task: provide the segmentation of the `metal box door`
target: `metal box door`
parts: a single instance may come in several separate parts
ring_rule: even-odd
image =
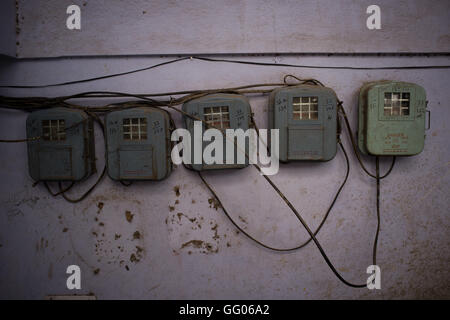
[[[137,107],[115,111],[108,113],[106,117],[107,162],[108,170],[108,175],[114,180],[160,180],[166,178],[170,173],[172,169],[172,164],[170,156],[170,149],[171,145],[170,138],[171,131],[170,116],[166,111],[143,104],[136,103]]]
[[[327,161],[333,159],[336,153],[337,137],[337,99],[333,89],[318,86],[308,85],[295,86],[275,89],[270,95],[269,108],[269,124],[272,129],[279,129],[280,161],[287,162],[291,160],[312,160]],[[299,113],[307,115],[304,119]],[[303,108],[308,106],[308,112]]]
[[[28,159],[30,176],[37,181],[78,181],[88,177],[96,170],[95,165],[95,146],[92,120],[85,112],[78,110],[66,108],[54,108],[37,111],[32,113],[28,116],[26,125],[28,138],[40,137],[40,139],[28,142]]]
[[[360,89],[359,104],[359,119],[358,142],[361,152],[365,154],[380,155],[392,155],[405,156],[418,154],[423,150],[425,135],[426,94],[424,89],[416,84],[392,81],[379,81],[366,84]],[[396,110],[394,114],[392,110]]]
[[[242,129],[244,132],[250,128],[251,120],[251,108],[247,98],[241,95],[231,94],[212,94],[201,98],[195,99],[183,104],[183,111],[193,116],[206,121],[205,109],[210,108],[227,107],[229,114],[229,129]],[[224,147],[223,152],[223,164],[194,164],[194,119],[187,116],[182,116],[186,126],[190,133],[192,141],[191,145],[192,149],[191,154],[191,164],[187,166],[198,171],[216,169],[241,168],[248,166],[249,161],[244,153],[245,163],[241,164],[237,164],[237,157],[239,152],[243,152],[234,147],[234,164],[226,164],[226,137],[224,133],[223,138]],[[246,138],[245,147],[245,151],[248,155],[249,149],[249,142]],[[202,142],[202,156],[204,148],[211,142]],[[207,128],[203,122],[203,133]]]

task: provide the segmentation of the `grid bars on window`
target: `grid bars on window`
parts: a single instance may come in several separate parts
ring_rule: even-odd
[[[137,141],[142,140],[146,140],[147,138],[147,118],[125,118],[124,117],[122,126],[123,128],[123,139],[126,140],[135,140]]]
[[[65,120],[61,119],[57,119],[59,120],[42,120],[42,128],[43,138],[44,140],[55,141],[62,141],[66,139],[65,122]]]
[[[384,103],[384,116],[398,116],[409,115],[410,93],[406,92],[403,93],[385,92]]]
[[[218,106],[216,107],[206,107],[204,110],[204,114],[205,122],[209,125],[213,126],[217,128],[224,129],[230,128],[230,121],[229,110],[228,106]]]
[[[318,97],[293,97],[293,120],[318,120]]]

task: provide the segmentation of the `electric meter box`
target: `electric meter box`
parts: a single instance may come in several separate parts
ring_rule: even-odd
[[[365,84],[360,90],[359,99],[359,118],[358,141],[359,148],[363,154],[368,154],[382,156],[405,156],[414,155],[419,153],[424,149],[426,107],[427,103],[425,90],[421,86],[411,83],[391,81],[379,81]]]
[[[247,137],[245,140],[245,150],[239,150],[233,142],[234,150],[234,164],[226,164],[226,138],[225,129],[242,129],[244,132],[251,127],[251,108],[248,99],[244,96],[236,94],[212,94],[189,101],[183,104],[182,109],[184,112],[202,120],[220,130],[223,130],[223,164],[214,163],[209,165],[203,162],[199,164],[194,164],[194,121],[200,121],[185,115],[183,117],[186,128],[191,133],[191,164],[185,164],[190,168],[197,171],[216,169],[243,168],[249,165],[249,160],[245,153],[249,154],[249,142]],[[238,152],[244,153],[244,163],[238,163]],[[205,148],[211,142],[202,140],[202,160],[203,158],[203,152]],[[202,132],[212,127],[205,128],[205,123],[202,122]]]
[[[32,112],[28,117],[26,123],[27,137],[32,140],[35,136],[41,138],[28,141],[28,152],[29,172],[31,177],[37,181],[78,181],[89,176],[96,171],[95,162],[95,148],[93,122],[91,118],[84,111],[60,107],[56,108],[48,109]]]
[[[106,115],[106,121],[105,132],[106,130],[107,159],[108,175],[114,180],[161,180],[165,178],[170,174],[172,169],[171,154],[171,145],[170,136],[172,128],[172,122],[168,112],[154,107],[143,106],[137,103],[135,107],[111,112]]]
[[[315,85],[299,85],[288,87],[278,88],[273,90],[270,96],[269,105],[269,126],[273,129],[279,129],[279,160],[283,162],[288,162],[294,160],[328,161],[334,158],[337,148],[337,98],[335,93],[332,89]]]

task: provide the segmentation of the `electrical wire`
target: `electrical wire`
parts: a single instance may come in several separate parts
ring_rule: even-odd
[[[302,248],[309,244],[312,239],[311,237],[303,243],[295,247],[289,248],[278,248],[267,245],[253,237],[238,225],[228,212],[220,199],[217,194],[213,189],[207,182],[200,171],[193,170],[193,169],[183,164],[187,169],[193,171],[197,172],[200,178],[205,185],[213,195],[223,210],[223,211],[227,217],[237,229],[251,240],[263,247],[273,251],[284,252],[294,251]],[[346,162],[346,172],[345,177],[338,190],[332,202],[328,208],[322,220],[313,235],[317,235],[320,230],[326,221],[338,197],[346,183],[349,175],[350,168],[350,164],[348,156],[346,151],[343,145],[340,140],[341,126],[339,125],[337,137],[338,143],[344,155]],[[305,82],[310,80],[300,79],[292,75],[287,75],[283,78],[285,83],[287,77],[292,77],[296,79],[300,82]],[[259,130],[252,115],[251,118],[252,125],[256,130],[257,133]],[[315,84],[319,84],[318,80]],[[269,149],[267,152],[270,153]],[[337,122],[340,124],[340,121]],[[267,144],[265,147],[267,148]],[[259,132],[258,137],[259,139]]]
[[[363,67],[341,66],[330,66],[308,65],[289,64],[281,63],[271,63],[248,61],[237,60],[223,59],[217,59],[213,58],[201,57],[194,56],[193,59],[211,62],[220,62],[251,65],[262,66],[290,67],[298,68],[321,69],[326,69],[349,70],[406,70],[429,69],[446,69],[450,68],[450,65],[441,65],[419,66],[398,66],[376,67]]]
[[[10,140],[0,139],[0,143],[20,143],[25,142],[36,141],[42,138],[39,136],[37,136],[35,137],[20,139]]]
[[[352,70],[407,70],[430,69],[446,69],[450,68],[450,65],[440,65],[418,66],[396,66],[374,67],[364,67],[342,66],[330,66],[308,65],[289,64],[281,63],[272,63],[225,59],[219,59],[197,56],[187,56],[153,65],[141,68],[123,72],[77,80],[51,84],[39,85],[0,85],[0,88],[19,89],[24,89],[45,88],[84,83],[106,79],[141,72],[167,65],[187,60],[196,60],[210,62],[216,62],[262,66],[290,67],[295,68],[318,69]]]
[[[9,140],[0,139],[0,143],[19,143],[36,141],[41,139],[44,137],[46,137],[46,135],[42,136],[37,136],[23,139]],[[87,121],[87,119],[85,119],[78,122],[77,122],[70,126],[56,132],[57,134],[64,133],[77,126]]]
[[[128,71],[124,72],[107,75],[94,77],[92,78],[88,78],[80,80],[70,81],[60,83],[40,85],[1,85],[0,88],[24,89],[41,88],[55,87],[60,86],[77,84],[106,79],[135,73],[145,71],[166,65],[174,63],[185,60],[190,59],[190,57],[185,57],[176,59],[146,67]]]
[[[96,187],[98,185],[105,175],[107,167],[105,162],[104,168],[94,184],[90,187],[87,191],[77,198],[73,199],[66,195],[67,190],[63,189],[61,181],[58,182],[59,189],[59,193],[62,194],[63,198],[67,201],[71,203],[76,203],[80,202],[86,198]],[[103,123],[100,118],[96,115],[92,114],[88,114],[91,116],[95,119],[102,129],[103,134],[105,139],[105,128]]]
[[[222,210],[226,216],[236,228],[239,231],[252,241],[265,248],[273,251],[282,252],[286,252],[299,250],[307,245],[312,241],[311,237],[300,245],[290,248],[278,248],[267,245],[252,236],[242,228],[239,225],[231,216],[225,207],[217,194],[206,180],[203,175],[200,171],[196,171],[186,166],[185,167],[189,170],[197,172],[200,178],[204,184],[214,197],[220,206]],[[319,225],[314,233],[316,237],[322,227],[325,223],[341,192],[347,181],[349,175],[350,167],[349,159],[344,147],[340,141],[339,144],[344,155],[346,160],[346,173],[344,179],[340,185],[337,192],[334,197]]]
[[[74,186],[75,182],[73,181],[71,181],[71,184],[63,190],[55,193],[52,191],[48,183],[48,181],[43,181],[44,185],[50,194],[54,197],[55,197],[63,193],[64,192],[68,191]]]
[[[376,202],[377,222],[377,226],[375,238],[373,248],[373,265],[376,265],[377,249],[378,240],[380,229],[381,220],[380,217],[380,180],[379,161],[379,157],[377,156],[375,157],[376,165]]]
[[[342,282],[348,286],[356,288],[361,288],[366,287],[366,284],[357,284],[350,282],[343,278],[339,272],[336,269],[326,254],[324,250],[319,242],[305,221],[296,209],[288,199],[284,195],[268,176],[264,175],[260,167],[254,164],[255,167],[284,201],[298,219],[309,234],[319,251],[328,266],[338,279]]]
[[[277,87],[290,86],[289,84],[281,83],[267,83],[263,84],[255,84],[229,88],[224,88],[204,90],[193,90],[174,92],[146,94],[132,94],[119,92],[105,91],[99,91],[85,92],[77,94],[65,96],[49,98],[43,97],[28,97],[24,98],[18,97],[14,97],[0,96],[0,108],[21,110],[28,111],[63,106],[84,110],[88,110],[92,112],[107,112],[111,111],[117,107],[123,108],[127,107],[125,103],[117,104],[116,103],[101,107],[82,107],[68,103],[67,101],[72,99],[95,98],[111,98],[126,97],[145,98],[146,102],[151,104],[151,106],[165,106],[181,104],[190,100],[214,93],[229,93],[242,94],[259,93],[263,94],[273,91],[270,89],[244,90],[249,88],[270,87]],[[162,96],[170,96],[170,99],[168,100],[157,100],[151,99],[148,97],[160,97]],[[187,94],[184,96],[175,100],[171,95],[180,95]],[[127,103],[131,108],[133,102]]]
[[[392,161],[391,165],[388,170],[383,176],[379,177],[369,172],[369,171],[365,166],[362,161],[361,157],[359,153],[357,145],[355,141],[349,121],[341,100],[338,103],[338,109],[341,113],[343,116],[345,125],[346,125],[348,135],[353,148],[354,153],[361,167],[367,175],[371,177],[376,179],[380,179],[380,180],[385,178],[391,173],[396,161],[396,157],[394,156],[392,157]]]

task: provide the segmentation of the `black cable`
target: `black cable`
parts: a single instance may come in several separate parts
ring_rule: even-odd
[[[344,119],[344,122],[346,126],[348,135],[355,155],[361,167],[367,175],[373,178],[378,179],[383,179],[385,178],[391,173],[396,161],[396,156],[393,156],[391,165],[387,172],[383,176],[379,177],[369,172],[362,161],[361,157],[359,153],[357,145],[353,135],[349,120],[345,111],[342,101],[338,101],[338,109],[339,111],[342,115]]]
[[[236,228],[239,231],[243,234],[248,238],[264,248],[274,251],[281,252],[285,252],[294,251],[302,248],[309,244],[313,240],[310,238],[301,244],[295,247],[289,248],[278,248],[267,245],[252,236],[238,225],[238,223],[233,219],[224,206],[217,194],[213,189],[207,182],[200,171],[196,171],[186,166],[184,167],[189,170],[197,172],[200,178],[204,184],[215,198],[219,204],[223,211],[226,216]],[[337,200],[340,193],[347,181],[349,175],[350,167],[349,159],[345,149],[341,142],[338,142],[342,150],[346,160],[346,168],[347,166],[345,177],[338,190],[321,222],[314,233],[314,235],[317,235],[326,221],[334,205]]]
[[[130,74],[144,71],[170,64],[185,60],[190,59],[190,57],[185,57],[173,60],[142,68],[124,72],[107,75],[84,79],[53,84],[39,85],[4,85],[0,86],[0,88],[8,88],[23,89],[40,88],[44,88],[60,86],[76,84],[99,80],[116,77]]]
[[[37,136],[33,137],[21,139],[10,140],[0,139],[0,143],[19,143],[35,141],[42,139],[42,136]],[[60,130],[56,133],[64,133],[84,122],[86,121],[86,119],[81,121],[80,121],[62,130]]]
[[[102,171],[95,183],[83,194],[79,197],[75,199],[68,197],[65,193],[67,190],[64,191],[62,187],[61,181],[58,182],[58,184],[60,192],[65,200],[72,203],[76,203],[80,202],[86,198],[98,185],[105,175],[107,170],[106,161]],[[91,116],[96,120],[102,129],[102,132],[105,139],[105,128],[103,123],[97,115],[91,113],[87,113]]]
[[[260,167],[254,164],[254,165],[261,174],[268,182],[272,187],[280,196],[295,215],[309,234],[328,266],[338,279],[342,282],[348,286],[356,288],[362,288],[366,287],[366,284],[355,284],[350,282],[343,278],[340,274],[336,269],[326,254],[324,250],[312,231],[296,209],[292,204],[282,193],[279,189],[267,175],[264,175]]]
[[[51,189],[48,183],[48,181],[43,181],[44,185],[50,194],[54,197],[55,197],[63,193],[68,191],[74,186],[75,182],[73,181],[71,181],[70,185],[64,189],[58,192],[54,193]]]
[[[295,251],[304,247],[309,244],[312,239],[311,237],[305,242],[295,247],[291,248],[277,248],[267,245],[256,239],[249,234],[238,225],[227,211],[218,196],[212,188],[206,181],[200,172],[196,171],[189,167],[184,164],[184,167],[192,171],[198,172],[199,175],[202,181],[216,199],[223,210],[225,214],[232,223],[237,229],[251,240],[264,247],[270,250],[281,252]],[[343,145],[340,140],[340,136],[341,130],[339,128],[338,133],[338,142],[341,149],[345,157],[346,163],[346,172],[345,177],[338,190],[334,198],[322,220],[318,227],[314,233],[316,236],[326,221],[334,205],[337,200],[340,193],[347,181],[349,174],[350,168],[350,164],[348,156],[346,151]],[[296,79],[300,82],[310,81],[301,79],[300,79],[292,75],[286,75],[284,78],[284,82],[286,82],[287,77],[292,77]],[[252,114],[251,119],[252,125],[258,132],[258,128]],[[269,153],[269,149],[267,149],[268,154]],[[337,122],[340,124],[340,121]],[[259,139],[259,133],[258,136]]]
[[[318,80],[312,78],[308,79],[302,79],[295,76],[291,74],[288,74],[284,76],[283,80],[284,84],[289,85],[289,84],[287,81],[288,78],[292,78],[297,80],[299,82],[291,85],[297,85],[311,83],[309,84],[318,85],[324,87],[324,84]]]
[[[450,65],[411,66],[399,66],[377,67],[362,67],[340,66],[329,66],[307,65],[303,65],[279,63],[274,63],[256,62],[239,60],[221,59],[210,58],[198,56],[188,56],[172,60],[154,65],[142,68],[124,72],[78,80],[52,84],[40,85],[1,85],[0,88],[21,89],[44,88],[84,83],[110,78],[126,75],[139,72],[145,71],[162,66],[186,60],[197,60],[211,62],[219,62],[250,65],[263,66],[290,67],[297,68],[322,69],[353,70],[406,70],[429,69],[446,69],[450,68]]]
[[[380,230],[380,225],[381,221],[380,216],[380,180],[379,161],[379,157],[377,156],[375,157],[376,163],[376,182],[377,186],[376,197],[376,201],[377,221],[377,226],[375,238],[373,248],[373,265],[376,265],[376,258],[377,248],[378,238]]]
[[[438,66],[440,65],[422,66],[399,66],[377,67],[361,67],[339,66],[329,66],[307,65],[288,64],[282,63],[273,63],[257,62],[237,60],[221,59],[210,58],[193,56],[192,58],[198,60],[213,62],[222,62],[229,63],[242,64],[262,66],[268,66],[304,68],[319,69],[334,69],[343,70],[341,69],[350,70],[400,70],[431,69],[446,69],[450,68],[450,65],[446,65]]]
[[[24,142],[35,141],[41,139],[41,137],[39,136],[35,137],[20,139],[10,140],[0,139],[0,143],[20,143]]]

